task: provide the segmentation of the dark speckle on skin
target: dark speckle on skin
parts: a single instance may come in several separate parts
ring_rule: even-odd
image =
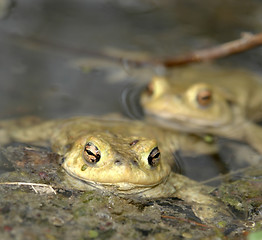
[[[130,145],[131,146],[133,146],[139,142],[139,140],[135,140],[131,142]]]
[[[138,166],[138,162],[135,160],[131,160],[132,165],[137,166]]]
[[[117,159],[118,160],[115,160],[114,164],[119,166],[122,165],[122,161]]]

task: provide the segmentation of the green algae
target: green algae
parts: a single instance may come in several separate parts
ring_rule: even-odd
[[[256,231],[258,232],[253,232],[248,235],[247,239],[250,240],[261,240],[262,238],[262,231]]]

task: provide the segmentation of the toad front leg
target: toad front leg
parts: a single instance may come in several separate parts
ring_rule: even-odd
[[[219,222],[232,222],[233,217],[229,210],[224,204],[214,197],[208,194],[210,188],[207,186],[197,183],[197,182],[179,174],[172,173],[170,177],[173,185],[176,189],[174,196],[179,198],[185,201],[190,204],[195,215],[204,223],[219,226]]]
[[[257,151],[260,153],[262,153],[262,127],[254,123],[250,122],[248,122],[243,126],[244,130],[244,140]]]

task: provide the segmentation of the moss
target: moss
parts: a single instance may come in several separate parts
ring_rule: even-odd
[[[219,194],[221,198],[225,203],[230,205],[237,209],[238,210],[243,211],[260,205],[262,201],[261,198],[262,187],[261,180],[257,179],[253,179],[249,180],[245,180],[239,180],[229,184],[223,184],[219,189]]]
[[[253,232],[248,235],[247,239],[250,240],[261,240],[262,238],[262,231],[256,231],[258,232]]]
[[[87,233],[87,237],[90,238],[97,238],[99,234],[96,230],[89,230]]]

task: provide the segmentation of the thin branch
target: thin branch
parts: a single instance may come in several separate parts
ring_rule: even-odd
[[[212,178],[210,178],[200,182],[202,184],[206,184],[216,181],[220,180],[221,181],[225,179],[234,177],[234,175],[243,173],[250,169],[255,169],[257,165],[258,168],[260,168],[260,164],[255,164],[248,167],[244,167],[236,170],[235,171],[231,171],[225,174],[216,176]]]
[[[170,68],[197,62],[202,62],[210,60],[216,59],[243,52],[256,47],[262,45],[262,33],[254,34],[246,33],[242,34],[241,38],[236,40],[232,41],[213,47],[201,50],[196,50],[191,53],[164,59],[147,59],[143,60],[135,59],[129,59],[128,57],[124,57],[112,55],[105,53],[91,51],[75,47],[63,45],[63,44],[51,42],[43,39],[39,39],[35,37],[24,37],[20,35],[13,33],[6,34],[13,40],[17,41],[21,41],[26,44],[29,44],[30,47],[40,47],[41,49],[56,50],[61,51],[67,53],[76,54],[79,56],[89,56],[98,58],[102,58],[106,60],[135,67],[143,67],[149,65],[155,66],[160,65]]]
[[[199,62],[211,60],[220,58],[235,54],[246,51],[248,50],[259,46],[262,45],[262,33],[257,34],[255,35],[247,33],[241,35],[243,36],[239,39],[219,45],[211,48],[200,50],[195,51],[189,54],[163,60],[158,62],[161,63],[165,66],[168,67],[172,67],[180,65],[183,65],[195,62]]]

